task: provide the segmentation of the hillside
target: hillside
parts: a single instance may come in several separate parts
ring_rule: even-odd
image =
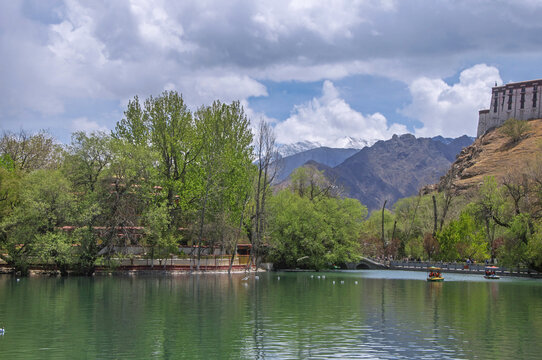
[[[462,150],[457,159],[452,165],[448,173],[452,172],[454,180],[454,186],[460,193],[477,187],[482,184],[484,176],[495,176],[497,180],[501,179],[508,174],[519,171],[528,164],[532,164],[540,153],[542,141],[542,119],[528,121],[531,127],[531,131],[515,144],[511,144],[509,137],[503,134],[499,128],[490,131],[476,140],[473,144]]]

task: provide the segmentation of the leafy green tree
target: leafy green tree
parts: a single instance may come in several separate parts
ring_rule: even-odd
[[[133,100],[129,100],[127,107],[124,113],[124,118],[117,122],[115,129],[112,133],[112,135],[115,139],[124,141],[135,146],[150,146],[150,124],[148,114],[143,109],[138,96],[135,96]]]
[[[454,261],[469,258],[479,260],[484,260],[489,257],[489,249],[486,240],[486,235],[481,224],[477,223],[475,217],[468,211],[464,211],[460,216],[458,220],[452,220],[437,236],[439,244],[439,259],[447,261]]]
[[[169,209],[168,211],[166,202],[161,203],[155,202],[153,204],[146,207],[143,222],[145,226],[145,233],[144,244],[151,250],[151,268],[154,267],[154,261],[156,252],[160,255],[165,254],[169,255],[176,247],[177,241],[174,237],[174,232],[169,226],[171,222]]]
[[[367,210],[357,200],[349,199],[323,198],[317,201],[311,201],[309,197],[302,197],[287,190],[283,190],[271,199],[270,211],[272,215],[270,219],[271,241],[270,258],[280,267],[295,267],[321,269],[332,265],[357,260],[360,255],[359,242],[358,242],[362,219],[367,215]]]
[[[198,270],[201,256],[201,247],[204,234],[205,225],[225,221],[231,224],[224,224],[223,230],[232,228],[240,221],[244,208],[244,200],[250,191],[251,175],[252,134],[249,126],[249,122],[240,103],[236,102],[229,105],[215,101],[210,107],[201,107],[195,115],[197,133],[201,138],[201,153],[199,160],[202,185],[200,192],[198,250]],[[210,226],[216,230],[207,234],[207,244],[212,247],[216,242],[222,243],[225,236],[224,231],[215,231],[219,228]],[[214,238],[213,234],[218,235],[218,239]]]
[[[118,123],[112,136],[142,151],[146,149],[155,160],[153,165],[159,171],[154,186],[160,186],[166,195],[171,221],[170,227],[175,228],[192,222],[197,211],[198,191],[201,187],[201,175],[198,169],[198,163],[202,145],[201,138],[197,137],[195,121],[192,114],[184,102],[182,95],[174,91],[167,91],[156,97],[150,97],[141,104],[137,96],[129,102],[124,118]]]
[[[176,216],[181,216],[183,211],[189,211],[188,207],[196,198],[194,191],[196,177],[193,171],[201,149],[201,144],[198,140],[195,133],[195,126],[192,114],[188,109],[181,95],[173,91],[169,91],[156,98],[151,97],[145,101],[144,116],[148,120],[151,144],[158,157],[161,182],[167,193],[167,197],[174,222]]]
[[[500,248],[499,256],[503,264],[511,266],[518,266],[521,264],[529,264],[529,244],[532,237],[529,228],[529,214],[520,214],[513,217],[504,235],[504,245]]]
[[[116,248],[121,248],[138,243],[138,234],[133,230],[144,222],[142,218],[146,208],[156,199],[160,200],[160,194],[156,193],[157,189],[153,186],[156,177],[156,173],[152,164],[153,157],[143,148],[118,140],[112,142],[112,155],[110,164],[105,172],[97,197],[100,208],[99,222],[105,229],[101,235],[101,244],[98,250],[103,254],[107,260],[116,252]]]
[[[112,156],[111,137],[102,132],[95,132],[89,135],[84,132],[76,132],[72,134],[72,140],[71,144],[68,148],[68,153],[65,158],[64,165],[67,175],[73,183],[74,187],[81,191],[93,193],[97,183],[109,164]]]
[[[303,197],[308,197],[311,201],[321,197],[327,197],[331,196],[336,197],[340,196],[341,192],[340,188],[327,178],[324,174],[324,172],[311,165],[306,165],[296,169],[290,176],[290,188],[300,196]]]
[[[14,210],[0,225],[3,243],[2,247],[7,251],[6,255],[0,255],[8,264],[14,267],[15,271],[27,274],[32,260],[37,254],[40,236],[59,231],[59,227],[70,224],[73,214],[74,200],[69,182],[59,170],[38,170],[29,174],[24,180],[21,186],[21,197],[20,202]]]
[[[15,168],[14,162],[12,161],[10,156],[6,154],[0,158],[0,224],[5,217],[9,216],[18,202],[19,187],[23,174]]]
[[[58,269],[62,275],[67,275],[69,270],[79,263],[79,254],[71,236],[64,231],[60,230],[35,235],[35,242],[34,246],[36,254],[36,258],[40,264],[53,264],[55,269]]]
[[[527,249],[526,253],[528,264],[533,268],[538,271],[542,271],[542,231],[541,224],[537,224],[536,230],[531,237],[530,235],[529,241],[527,245]]]
[[[494,261],[495,255],[494,249],[495,235],[498,226],[503,227],[511,227],[508,222],[511,212],[511,208],[506,201],[503,188],[499,187],[494,177],[489,176],[484,178],[484,182],[479,189],[477,198],[474,203],[473,212],[481,223],[485,225],[485,231],[487,238],[487,242],[491,251],[491,260]]]
[[[71,236],[73,241],[78,244],[78,258],[73,267],[75,272],[82,274],[89,275],[93,274],[96,259],[100,250],[98,233],[95,228],[106,225],[104,219],[108,219],[108,205],[105,199],[111,195],[111,178],[109,173],[114,150],[112,138],[103,132],[96,132],[89,134],[82,132],[75,132],[72,136],[71,144],[67,147],[62,168],[66,178],[70,180],[76,197],[75,214],[71,225],[76,227]],[[62,239],[52,238],[56,240]]]

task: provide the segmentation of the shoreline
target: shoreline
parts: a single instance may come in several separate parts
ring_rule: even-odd
[[[260,268],[256,269],[253,266],[250,270],[245,267],[234,266],[230,272],[226,269],[222,268],[193,270],[182,268],[156,268],[152,269],[148,268],[135,268],[113,269],[97,268],[90,277],[98,276],[102,277],[107,276],[143,276],[156,275],[165,276],[219,274],[217,275],[238,274],[244,274],[270,272],[346,272],[364,271],[385,270],[427,272],[427,268],[419,266],[415,267],[404,267],[391,265],[386,269],[366,269],[360,270],[338,269],[313,270],[305,269],[272,269],[272,270]],[[542,274],[538,273],[533,273],[517,272],[506,270],[499,270],[496,274],[502,277],[516,277],[538,279],[542,279]],[[31,269],[27,277],[61,277],[60,270],[38,269]],[[472,275],[483,275],[483,271],[476,269],[448,269],[441,267],[443,273],[471,274]],[[11,268],[4,266],[0,266],[0,275],[23,276],[14,274]],[[67,277],[75,277],[82,276],[87,277],[87,275],[83,275],[68,273]]]
[[[225,269],[200,269],[200,271],[187,269],[165,269],[157,267],[153,269],[144,268],[138,269],[131,268],[129,269],[111,269],[97,268],[92,275],[87,275],[75,274],[70,272],[64,277],[77,277],[81,276],[85,277],[104,276],[115,276],[119,275],[124,276],[149,275],[160,275],[164,276],[179,275],[186,275],[217,274],[237,274],[268,272],[268,270],[262,269],[256,269],[253,267],[249,269],[245,267],[236,267],[234,266],[229,273],[227,268]],[[25,277],[62,277],[62,276],[59,270],[44,269],[30,269],[27,276],[18,275],[13,272],[13,269],[6,266],[0,267],[0,275],[7,275]]]

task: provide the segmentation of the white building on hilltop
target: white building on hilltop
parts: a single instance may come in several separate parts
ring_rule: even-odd
[[[541,93],[542,79],[512,83],[500,86],[496,86],[492,88],[492,93],[490,109],[482,110],[479,111],[479,120],[477,134],[478,137],[484,134],[489,130],[502,125],[507,119],[512,118],[520,120],[528,120],[542,118],[541,100]]]

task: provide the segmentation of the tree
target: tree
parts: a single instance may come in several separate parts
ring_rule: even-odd
[[[440,248],[439,243],[435,238],[432,233],[425,233],[423,241],[423,245],[424,249],[428,256],[429,260],[435,255],[439,253]]]
[[[117,139],[129,144],[139,151],[147,150],[150,157],[155,157],[155,163],[159,172],[154,185],[162,188],[166,195],[171,221],[170,227],[174,228],[180,226],[187,221],[187,216],[196,212],[195,207],[198,200],[197,190],[201,185],[201,176],[197,172],[197,161],[202,147],[201,138],[197,137],[195,124],[192,114],[184,102],[182,95],[174,91],[167,91],[156,97],[150,97],[141,104],[137,96],[129,102],[127,109],[124,113],[124,118],[118,122],[112,136]]]
[[[104,226],[109,218],[109,204],[104,200],[110,195],[112,179],[110,169],[114,154],[113,139],[103,132],[96,132],[89,134],[82,132],[75,132],[72,136],[71,144],[67,147],[62,169],[65,175],[71,182],[76,199],[76,210],[71,225],[78,227],[71,234],[73,241],[78,243],[79,256],[73,267],[77,273],[91,275],[94,271],[95,262],[101,247],[97,244],[100,240],[95,230],[95,226]],[[55,240],[62,240],[59,238],[51,238]]]
[[[314,165],[305,165],[298,168],[290,175],[290,187],[292,191],[297,193],[301,197],[307,197],[312,201],[321,197],[336,197],[340,196],[341,192],[336,184],[325,176],[324,172],[319,170]]]
[[[513,217],[504,235],[504,243],[499,252],[499,256],[503,264],[511,266],[518,266],[522,263],[529,263],[529,244],[532,237],[529,231],[529,222],[528,215],[524,214],[520,214]]]
[[[71,144],[68,148],[68,153],[65,158],[64,164],[67,176],[70,178],[74,186],[85,192],[94,192],[95,188],[100,176],[109,164],[112,156],[111,142],[111,138],[103,132],[95,132],[88,135],[84,132],[76,132],[72,134],[72,140]]]
[[[62,275],[67,275],[69,270],[73,268],[76,263],[77,265],[79,255],[76,251],[75,245],[70,237],[70,235],[63,231],[59,230],[36,235],[35,245],[36,257],[42,264],[54,263],[54,268],[59,270]]]
[[[155,202],[155,203],[146,207],[144,217],[145,233],[144,244],[151,249],[151,269],[154,265],[155,252],[158,250],[159,254],[163,249],[168,255],[176,244],[173,232],[170,228],[169,225],[171,221],[169,217],[169,211],[167,208],[167,203],[163,203]]]
[[[2,246],[7,252],[6,256],[0,253],[0,257],[21,274],[27,274],[32,260],[38,253],[41,241],[49,234],[58,232],[60,227],[70,223],[73,215],[74,200],[69,182],[58,170],[39,170],[31,173],[24,180],[21,186],[20,202],[10,215],[0,223],[0,229],[2,233]]]
[[[8,155],[15,165],[17,169],[26,172],[39,169],[54,168],[58,166],[61,156],[61,148],[48,133],[42,131],[36,134],[32,135],[22,129],[19,133],[5,132],[0,139],[0,157],[6,159],[5,156]]]
[[[10,215],[18,202],[20,184],[23,174],[15,168],[14,162],[12,161],[10,156],[6,154],[0,158],[0,224],[4,218]]]
[[[144,112],[144,117],[148,123],[151,144],[159,159],[159,171],[161,183],[166,190],[172,221],[179,223],[182,214],[192,202],[198,198],[194,193],[194,187],[198,185],[193,182],[196,178],[191,173],[200,154],[202,143],[195,135],[195,126],[192,114],[188,109],[181,94],[173,91],[169,91],[156,98],[151,97],[145,101]],[[138,132],[134,136],[139,137],[139,128],[135,128]]]
[[[320,269],[341,263],[358,260],[360,253],[358,240],[361,228],[362,220],[367,214],[367,209],[354,199],[341,199],[329,197],[311,201],[308,196],[302,197],[286,189],[281,191],[270,199],[270,226],[271,240],[270,257],[279,267]]]
[[[487,258],[489,253],[489,249],[486,240],[486,235],[483,228],[476,221],[475,217],[471,214],[472,210],[467,208],[460,216],[458,220],[453,220],[438,234],[439,252],[439,257],[441,260],[452,261],[468,258],[479,260],[483,260]]]
[[[103,175],[97,196],[100,212],[97,220],[105,229],[100,236],[102,243],[98,250],[105,254],[106,259],[109,259],[117,247],[123,248],[138,243],[140,234],[134,231],[143,222],[142,217],[145,210],[157,196],[153,185],[156,174],[152,165],[153,156],[145,149],[120,140],[111,142],[112,150],[112,155],[110,163]]]
[[[259,258],[259,252],[266,232],[267,218],[267,201],[270,191],[270,186],[273,181],[276,174],[276,168],[275,166],[278,156],[275,145],[275,137],[272,129],[268,123],[262,120],[259,124],[256,136],[255,145],[255,151],[257,171],[255,183],[254,197],[254,205],[248,232],[251,243],[251,250],[250,259]]]
[[[220,222],[226,220],[229,224],[224,224],[223,230],[234,227],[241,217],[244,210],[244,203],[250,189],[250,172],[252,148],[252,134],[249,127],[249,122],[240,103],[236,102],[229,105],[215,101],[211,106],[201,108],[196,114],[196,125],[198,136],[201,136],[202,147],[199,159],[200,171],[203,180],[200,196],[200,211],[197,262],[198,271],[201,257],[201,248],[207,215],[209,222]],[[224,235],[224,231],[215,231],[219,241],[222,242]],[[213,246],[215,242],[211,236],[207,240],[208,245]],[[220,230],[216,226],[214,230]]]
[[[510,224],[505,220],[507,213],[506,203],[503,194],[503,190],[498,185],[494,177],[485,177],[482,185],[479,189],[477,198],[474,207],[473,212],[482,223],[485,224],[485,231],[489,248],[491,251],[491,259],[493,263],[495,257],[494,246],[496,225],[504,227],[510,227]]]

